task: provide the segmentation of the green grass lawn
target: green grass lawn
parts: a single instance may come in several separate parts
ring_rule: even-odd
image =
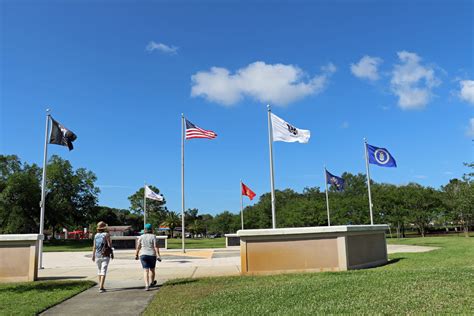
[[[303,314],[307,315],[344,313],[353,314],[472,314],[474,310],[474,239],[462,237],[427,237],[394,240],[390,243],[421,245],[440,247],[440,249],[425,253],[402,253],[390,255],[391,263],[385,266],[371,269],[341,272],[311,273],[253,277],[227,277],[177,280],[168,282],[161,288],[145,312],[145,315],[165,314],[194,315],[206,314],[217,315]]]
[[[225,238],[219,238],[209,239],[207,238],[199,239],[185,238],[185,245],[186,249],[210,248],[225,248]],[[168,239],[168,249],[182,249],[182,242],[181,238],[176,239]]]
[[[63,301],[95,285],[93,281],[40,281],[36,282],[14,283],[4,284],[0,284],[0,315],[35,315],[42,311]]]
[[[93,242],[91,239],[79,240],[67,239],[69,240],[50,240],[44,241],[44,252],[72,252],[87,251],[91,251],[93,246]]]

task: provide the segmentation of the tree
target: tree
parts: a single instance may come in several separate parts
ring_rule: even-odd
[[[48,163],[47,171],[45,217],[45,228],[51,228],[53,234],[60,226],[67,227],[88,226],[90,218],[96,204],[99,191],[94,185],[96,177],[93,173],[82,168],[74,171],[69,161],[53,155]],[[40,183],[42,171],[38,166],[22,163],[17,156],[0,156],[0,215],[1,231],[12,233],[29,233],[38,232],[40,211],[41,188]]]
[[[223,234],[236,232],[240,227],[240,216],[238,215],[233,214],[229,211],[225,211],[215,216],[213,220],[212,229],[211,227],[212,232],[217,233]]]
[[[39,229],[40,205],[39,205],[41,194],[39,178],[42,170],[35,165],[19,164],[19,160],[13,158],[14,166],[6,174],[2,166],[2,189],[0,192],[0,233],[7,234],[17,233],[15,234],[37,233]]]
[[[158,227],[160,223],[164,220],[167,215],[167,209],[165,206],[167,200],[163,197],[163,201],[159,201],[150,199],[147,199],[146,204],[147,218],[147,222],[152,224],[153,226]],[[133,214],[140,215],[143,217],[144,207],[144,187],[141,187],[132,195],[127,198],[130,202],[130,209]],[[160,190],[155,186],[149,185],[150,189],[159,194]]]
[[[462,227],[466,237],[469,237],[469,228],[474,218],[474,187],[470,181],[469,177],[464,176],[463,180],[455,179],[451,179],[449,183],[441,188],[444,193],[444,197],[443,201],[444,205],[448,211],[448,218]]]
[[[49,161],[47,169],[46,196],[45,227],[50,227],[53,234],[61,227],[89,226],[91,214],[97,204],[98,196],[100,191],[94,184],[97,178],[94,173],[83,168],[80,168],[74,171],[69,161],[53,155]]]
[[[405,206],[408,210],[408,215],[410,220],[417,228],[420,234],[424,237],[426,233],[426,229],[439,212],[441,208],[441,204],[439,192],[429,187],[426,188],[416,183],[410,183],[403,188],[403,198]]]
[[[170,229],[170,238],[173,238],[173,233],[175,228],[179,226],[181,224],[181,220],[180,217],[177,212],[171,211],[167,211],[163,223],[162,221],[161,225],[166,226]]]
[[[21,162],[17,155],[0,155],[0,193],[5,188],[7,180],[11,175],[22,171],[23,170]]]
[[[405,188],[402,186],[397,187],[397,186],[389,184],[379,184],[375,183],[372,187],[375,214],[378,222],[390,224],[391,227],[395,227],[397,238],[404,237],[405,235],[405,228],[407,221],[408,212],[406,207],[404,204],[404,200],[403,193]]]
[[[201,216],[201,220],[202,230],[203,234],[207,237],[209,230],[212,224],[213,218],[213,216],[209,214],[204,214],[202,215]]]

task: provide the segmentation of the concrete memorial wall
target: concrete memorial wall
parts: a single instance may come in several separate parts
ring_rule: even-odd
[[[349,226],[340,226],[264,229],[250,230],[239,230],[236,234],[240,237],[241,251],[241,273],[245,275],[268,274],[311,271],[317,272],[324,271],[341,271],[379,266],[384,264],[388,261],[385,235],[388,225],[351,225]]]
[[[231,247],[240,247],[240,237],[236,234],[225,234],[226,240],[226,248]]]
[[[140,236],[111,236],[112,246],[115,249],[136,249],[136,243],[139,237]],[[167,240],[168,236],[156,236],[157,244],[159,248],[162,248],[167,249]]]
[[[0,235],[0,282],[18,282],[33,281],[37,280],[38,262],[38,252],[39,240],[43,240],[43,235],[35,234],[8,234],[4,235]]]

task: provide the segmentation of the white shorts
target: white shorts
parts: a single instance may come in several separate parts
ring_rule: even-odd
[[[108,266],[110,259],[110,257],[99,257],[101,258],[96,258],[96,262],[98,269],[98,275],[100,275],[105,276],[107,271]]]

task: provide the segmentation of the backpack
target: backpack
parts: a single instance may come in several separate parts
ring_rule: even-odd
[[[105,257],[109,257],[113,258],[114,257],[113,252],[113,250],[109,245],[106,238],[104,238],[104,245],[101,251],[102,256]]]

